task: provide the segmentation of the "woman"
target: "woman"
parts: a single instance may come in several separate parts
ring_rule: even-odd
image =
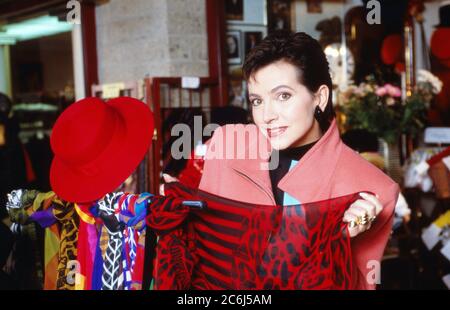
[[[398,184],[342,143],[334,117],[331,92],[332,86],[327,60],[318,42],[304,33],[276,32],[263,40],[248,56],[243,67],[244,74],[248,87],[248,98],[251,105],[254,125],[226,126],[218,128],[210,141],[199,189],[222,197],[255,204],[277,204],[288,205],[318,201],[338,197],[357,192],[372,192],[378,196],[361,193],[361,198],[352,204],[345,214],[343,221],[348,222],[356,276],[353,287],[357,289],[374,289],[379,280],[381,258],[392,227],[392,217],[399,191]],[[241,153],[249,154],[258,148],[257,157],[228,156],[230,148]],[[279,160],[274,169],[268,170],[264,168],[266,164],[279,155]],[[245,132],[252,138],[238,141],[235,137]],[[217,151],[226,153],[227,157],[217,156]],[[269,142],[269,147],[265,148],[264,141]]]

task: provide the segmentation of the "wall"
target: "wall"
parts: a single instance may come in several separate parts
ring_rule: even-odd
[[[440,2],[433,2],[431,3],[425,3],[426,10],[424,13],[424,29],[428,47],[430,46],[431,39],[432,35],[435,30],[434,25],[439,24],[439,10]],[[415,32],[416,30],[416,53],[417,69],[424,68],[424,63],[423,59],[424,59],[422,51],[422,44],[420,34],[420,27],[416,22]]]
[[[361,0],[349,0],[344,3],[338,3],[322,2],[322,13],[308,13],[306,1],[302,0],[296,0],[294,5],[295,15],[295,21],[294,26],[296,31],[300,31],[305,32],[310,35],[314,38],[319,40],[320,34],[315,28],[318,22],[325,19],[329,19],[335,16],[341,17],[341,21],[350,7],[362,5]]]
[[[133,81],[141,79],[147,75],[152,76],[208,76],[208,68],[205,0],[111,0],[96,8],[97,38],[97,43],[99,78],[99,83],[107,83]]]

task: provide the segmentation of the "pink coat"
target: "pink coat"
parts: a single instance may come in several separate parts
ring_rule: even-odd
[[[352,239],[352,248],[356,277],[354,287],[358,289],[374,289],[376,285],[376,280],[373,276],[379,274],[376,269],[380,266],[382,255],[391,231],[394,209],[399,193],[399,186],[379,169],[368,162],[342,142],[336,124],[334,120],[329,129],[324,135],[304,156],[294,168],[285,175],[279,183],[280,189],[286,192],[299,201],[305,203],[323,200],[363,191],[369,191],[377,194],[383,206],[383,210],[369,230]],[[229,125],[218,128],[209,142],[208,150],[203,173],[199,188],[210,193],[227,198],[250,203],[261,204],[275,204],[268,170],[260,169],[262,163],[266,163],[271,150],[267,143],[264,151],[252,159],[222,159],[208,158],[211,153],[219,154],[227,148],[240,146],[239,151],[249,151],[262,145],[259,143],[265,139],[253,123],[252,125],[240,125],[238,130]],[[247,140],[243,142],[234,142],[227,130],[244,131],[256,134],[258,139]]]

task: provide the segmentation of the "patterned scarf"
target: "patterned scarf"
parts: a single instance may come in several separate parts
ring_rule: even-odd
[[[144,193],[139,195],[123,194],[119,200],[119,207],[120,211],[119,216],[119,220],[127,226],[124,232],[123,262],[124,284],[124,290],[138,290],[142,289],[143,269],[145,250],[145,245],[146,227],[145,222],[146,210],[149,200],[152,195],[148,193]]]
[[[291,206],[268,206],[243,203],[227,199],[200,191],[196,192],[177,183],[171,183],[165,188],[167,197],[154,197],[148,208],[147,224],[154,229],[160,238],[157,245],[154,277],[156,289],[350,289],[352,284],[352,262],[350,242],[345,225],[342,221],[344,212],[359,196],[355,194],[318,202]],[[182,199],[207,201],[207,209],[195,211],[182,204]]]
[[[124,280],[122,272],[122,258],[123,232],[124,228],[118,220],[118,216],[115,214],[117,207],[117,201],[123,193],[112,193],[106,195],[103,199],[98,202],[99,214],[103,221],[109,236],[108,243],[103,263],[102,284],[102,290],[118,290],[122,289]]]
[[[54,219],[50,219],[45,215],[46,211],[49,206],[48,200],[55,195],[51,192],[47,193],[40,193],[34,190],[25,190],[19,189],[13,191],[7,195],[7,199],[6,207],[13,224],[11,228],[14,233],[20,235],[19,242],[24,238],[30,240],[31,252],[34,257],[34,265],[31,270],[32,274],[27,274],[25,279],[20,279],[23,281],[34,282],[33,289],[47,287],[49,282],[48,279],[52,277],[47,275],[47,262],[50,261],[47,249],[42,249],[38,246],[39,242],[37,222],[43,229],[54,223]],[[45,283],[44,280],[44,268],[42,265],[44,255],[45,269]],[[46,236],[50,233],[48,227],[45,232]],[[16,257],[15,260],[22,260],[22,257]],[[25,266],[29,273],[30,266]],[[55,287],[50,285],[51,289]]]
[[[77,247],[78,235],[79,217],[74,208],[74,204],[65,202],[55,197],[52,202],[53,212],[54,217],[58,220],[61,225],[60,233],[59,256],[57,271],[57,290],[75,290],[75,277],[69,277],[69,273],[74,273],[71,267],[73,263],[77,260]]]

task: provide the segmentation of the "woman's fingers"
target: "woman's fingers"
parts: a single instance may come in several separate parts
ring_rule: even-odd
[[[363,199],[372,203],[375,207],[376,211],[376,215],[377,215],[382,211],[383,207],[377,196],[365,193],[360,193],[360,195]]]
[[[377,216],[376,208],[374,204],[368,201],[360,199],[358,199],[352,204],[350,208],[353,208],[358,215],[361,216],[367,215],[371,218]]]
[[[381,203],[376,196],[365,193],[360,193],[360,196],[364,199],[359,199],[354,202],[344,214],[343,222],[349,223],[348,229],[350,237],[354,237],[367,230],[370,229],[372,223],[378,215],[383,209]]]
[[[349,235],[351,238],[356,236],[362,232],[364,231],[362,225],[355,225],[357,226],[348,225],[348,229]],[[358,218],[358,215],[354,214],[351,210],[347,210],[344,214],[344,216],[343,221],[347,223],[356,222]]]

